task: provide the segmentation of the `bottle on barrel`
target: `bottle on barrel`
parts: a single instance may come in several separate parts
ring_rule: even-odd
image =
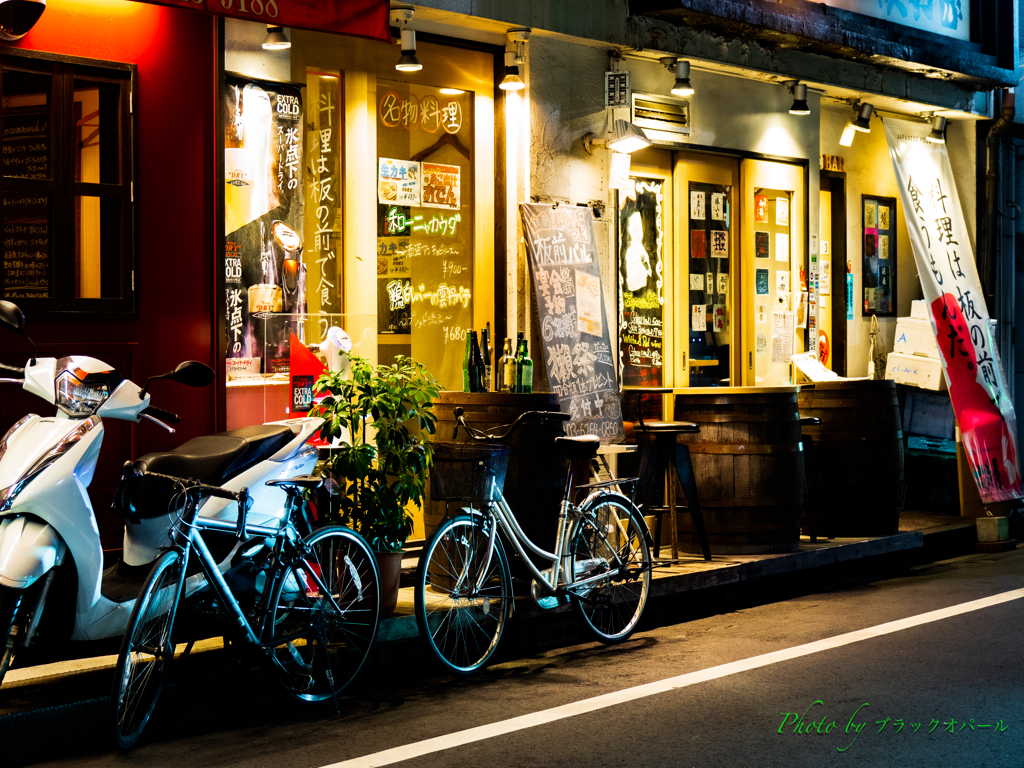
[[[471,349],[469,369],[469,373],[470,391],[479,393],[485,391],[483,386],[484,368],[483,360],[476,331],[470,331],[471,345]]]
[[[482,379],[483,388],[480,390],[486,392],[491,391],[491,375],[492,371],[491,358],[490,335],[490,323],[488,322],[481,333],[481,346],[483,370]]]
[[[467,333],[466,340],[463,363],[463,376],[464,392],[468,393],[472,391],[471,386],[470,368],[471,364],[471,337],[469,333]]]
[[[500,392],[513,392],[515,385],[515,378],[516,366],[515,359],[512,353],[511,338],[505,337],[502,356],[498,359],[497,372],[496,389]]]
[[[511,392],[521,393],[522,381],[522,373],[524,334],[521,330],[517,335],[514,357],[514,379]]]
[[[527,342],[524,337],[522,344],[523,348],[523,355],[521,367],[520,384],[520,393],[532,393],[533,367],[533,363],[529,351]]]

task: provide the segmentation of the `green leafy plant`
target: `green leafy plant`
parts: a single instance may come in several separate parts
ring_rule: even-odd
[[[427,471],[432,459],[432,450],[426,436],[435,433],[437,420],[431,409],[440,389],[438,382],[422,364],[410,358],[399,356],[394,364],[375,366],[366,359],[352,356],[348,378],[340,372],[323,373],[313,386],[315,396],[326,395],[310,413],[325,420],[319,431],[320,437],[327,441],[348,437],[332,450],[324,465],[327,475],[338,483],[340,496],[328,515],[329,522],[339,522],[359,532],[376,552],[400,552],[412,529],[413,521],[407,510],[408,503],[422,504]]]

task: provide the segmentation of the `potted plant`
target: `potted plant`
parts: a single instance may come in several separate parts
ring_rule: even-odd
[[[437,420],[431,409],[441,386],[421,363],[401,355],[393,365],[374,365],[364,358],[352,356],[349,372],[324,372],[313,385],[314,396],[324,396],[310,413],[325,418],[318,435],[333,444],[322,471],[337,483],[339,496],[331,503],[327,521],[347,525],[361,534],[378,554],[382,583],[382,611],[391,612],[397,601],[403,544],[412,532],[413,522],[408,510],[410,503],[422,505],[425,490],[426,474],[431,461],[431,447],[426,436],[435,432]]]

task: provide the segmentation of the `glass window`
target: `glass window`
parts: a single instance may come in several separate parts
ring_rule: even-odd
[[[472,96],[471,92],[444,93],[442,88],[381,79],[377,83],[377,228],[378,358],[384,364],[399,354],[410,355],[425,364],[446,389],[462,389],[462,362],[467,331],[473,326],[473,169],[471,148],[473,144]]]

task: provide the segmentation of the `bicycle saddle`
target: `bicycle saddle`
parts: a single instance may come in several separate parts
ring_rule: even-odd
[[[558,449],[568,458],[573,461],[582,460],[587,460],[596,456],[600,443],[599,437],[592,435],[582,435],[584,436],[566,437],[556,437],[554,441]]]

